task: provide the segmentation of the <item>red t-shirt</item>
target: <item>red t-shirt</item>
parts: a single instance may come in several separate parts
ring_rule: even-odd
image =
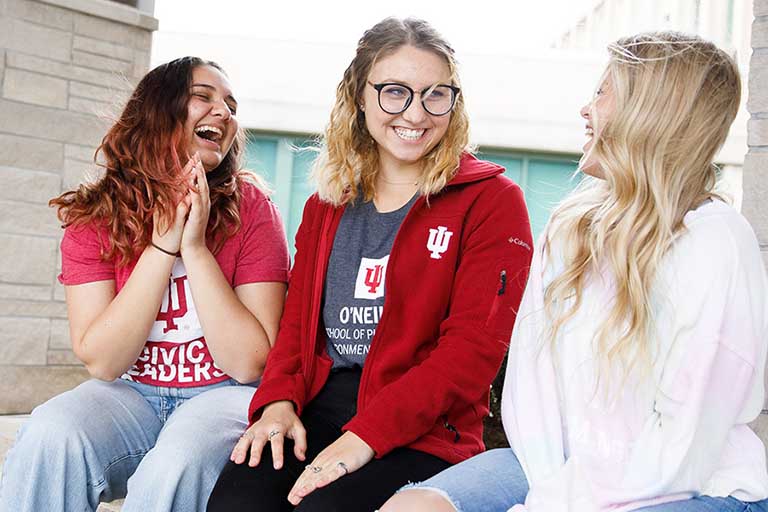
[[[203,386],[218,383],[229,378],[223,371],[216,367],[207,347],[190,289],[183,261],[179,256],[174,263],[165,296],[142,353],[132,367],[122,378],[156,386],[175,387]],[[241,229],[226,242],[215,258],[232,288],[248,283],[263,282],[288,282],[289,258],[283,226],[276,206],[254,185],[243,182],[240,209]],[[135,261],[124,267],[118,268],[115,260],[103,261],[101,256],[108,234],[107,230],[88,225],[67,228],[61,243],[62,267],[59,281],[65,285],[75,285],[104,280],[115,280],[117,293],[124,286],[135,266]]]

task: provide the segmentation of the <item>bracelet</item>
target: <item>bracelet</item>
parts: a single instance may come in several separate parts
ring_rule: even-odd
[[[150,242],[153,247],[161,252],[170,256],[176,257],[180,257],[181,256],[180,252],[173,252],[166,250],[154,243],[154,241]]]

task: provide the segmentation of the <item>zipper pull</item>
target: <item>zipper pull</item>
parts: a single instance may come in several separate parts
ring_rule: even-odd
[[[445,419],[444,422],[444,428],[446,428],[449,432],[453,432],[454,434],[454,443],[458,443],[460,439],[460,435],[456,427],[448,423],[447,419]]]
[[[500,286],[497,295],[502,295],[505,293],[507,280],[506,274],[506,270],[502,270],[500,274]]]

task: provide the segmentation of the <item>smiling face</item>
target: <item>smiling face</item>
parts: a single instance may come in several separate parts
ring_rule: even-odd
[[[451,113],[441,116],[431,115],[423,108],[420,92],[436,84],[451,84],[451,73],[447,62],[438,54],[406,45],[399,48],[393,53],[382,58],[373,65],[367,79],[372,84],[392,82],[407,85],[416,92],[412,102],[403,113],[392,115],[380,109],[377,91],[369,83],[365,87],[361,102],[365,115],[366,127],[376,143],[382,169],[396,172],[419,166],[422,158],[438,144],[447,131],[450,121]]]
[[[206,173],[219,166],[231,148],[238,129],[238,123],[235,116],[237,103],[233,96],[229,82],[225,75],[213,66],[196,66],[192,72],[192,81],[189,93],[190,97],[187,107],[187,118],[184,124],[184,134],[188,144],[186,149],[189,156],[199,153]]]
[[[615,111],[615,94],[610,75],[607,71],[601,79],[600,84],[591,101],[581,109],[580,114],[586,121],[586,132],[587,140],[583,147],[583,154],[578,168],[586,174],[599,178],[604,179],[604,172],[595,158],[592,154],[594,143],[601,134],[606,123],[610,121]]]

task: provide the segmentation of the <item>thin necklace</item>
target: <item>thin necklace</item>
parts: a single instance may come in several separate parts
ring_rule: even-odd
[[[414,186],[418,185],[418,180],[416,181],[410,182],[412,181],[404,182],[396,182],[385,179],[381,173],[376,176],[384,182],[391,185],[409,185]]]

